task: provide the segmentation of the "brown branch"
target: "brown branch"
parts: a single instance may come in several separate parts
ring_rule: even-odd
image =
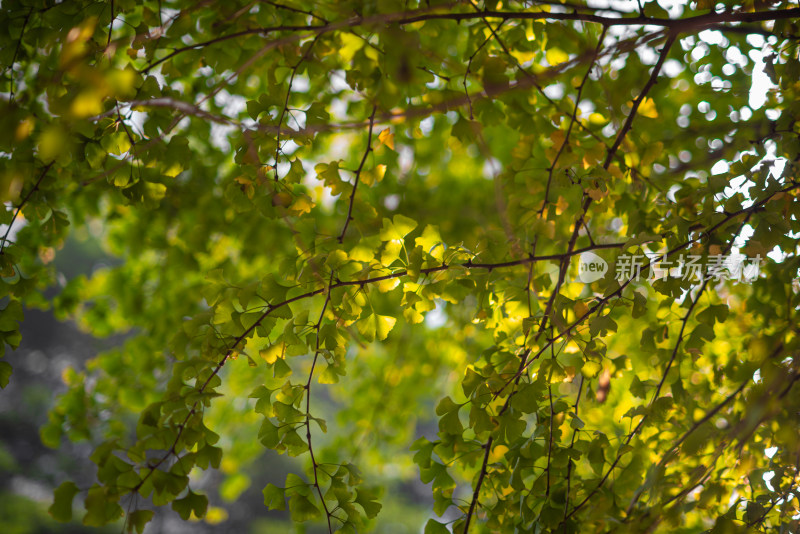
[[[9,91],[9,101],[13,103],[14,97],[14,65],[16,62],[17,57],[22,44],[24,33],[34,9],[32,6],[30,8],[24,19],[21,30],[20,36],[17,42],[13,56],[10,64],[7,69],[10,70],[10,78],[9,82],[10,86]]]
[[[359,165],[355,172],[353,188],[350,194],[347,215],[343,227],[339,236],[338,237],[338,242],[342,244],[348,227],[351,220],[353,220],[352,213],[356,193],[359,182],[360,176],[368,156],[372,151],[372,140],[375,115],[377,110],[377,105],[375,105],[369,118],[369,122],[367,146]]]
[[[139,71],[142,74],[146,74],[157,66],[182,53],[207,47],[216,44],[240,37],[251,35],[261,35],[265,36],[275,32],[284,31],[298,32],[318,30],[320,36],[329,25],[286,25],[280,26],[268,27],[249,29],[218,37],[205,41],[181,47],[174,50],[165,56],[150,63]]]
[[[658,76],[665,61],[670,49],[678,34],[670,32],[660,54],[657,62],[650,77],[634,103],[630,112],[614,143],[608,152],[603,166],[607,171],[615,154],[626,135],[630,130],[639,107],[657,81]]]
[[[479,18],[496,18],[504,20],[533,20],[578,21],[597,23],[606,26],[655,26],[667,28],[676,32],[698,31],[712,25],[724,32],[728,27],[719,25],[730,23],[760,22],[789,19],[800,17],[800,8],[778,10],[750,12],[734,12],[712,13],[677,19],[648,17],[640,15],[633,17],[611,17],[582,13],[520,12],[484,10],[479,13],[432,13],[408,16],[395,21],[401,25],[430,20],[444,20],[461,21]]]
[[[477,483],[476,484],[465,521],[465,525],[462,534],[468,534],[470,523],[474,513],[475,508],[477,504],[481,487],[487,471],[488,461],[493,441],[493,437],[490,436],[484,446],[485,452]]]
[[[481,90],[469,95],[453,98],[431,106],[414,106],[400,112],[388,112],[376,116],[375,123],[392,123],[402,119],[411,119],[428,116],[435,113],[444,113],[455,107],[459,107],[468,103],[470,98],[476,98],[480,96],[495,97],[516,90],[523,90],[533,86],[542,91],[536,80],[547,81],[556,77],[570,68],[585,63],[591,59],[592,53],[577,56],[571,60],[550,68],[535,78],[525,71],[529,75],[526,79],[512,82],[504,90],[498,86]],[[245,128],[243,124],[231,118],[213,114],[200,108],[198,104],[193,104],[166,97],[151,99],[130,101],[125,104],[132,107],[173,107],[181,113],[161,136],[150,140],[145,147],[167,135],[180,121],[186,115],[192,115],[221,124]],[[264,133],[297,134],[311,136],[322,131],[340,131],[352,129],[361,129],[368,126],[367,121],[346,121],[337,123],[329,123],[304,127],[297,130],[258,123],[251,129]],[[629,48],[643,45],[662,36],[661,32],[644,36],[637,36],[618,42],[601,53],[600,58],[608,55],[620,48]],[[276,46],[286,44],[301,37],[295,37],[271,42],[260,51],[257,56]],[[112,169],[84,181],[84,186],[106,177],[120,167],[121,163]],[[116,111],[112,109],[88,119],[94,121],[114,115]],[[201,103],[220,91],[217,89],[199,101]],[[255,57],[248,61],[254,61]]]
[[[193,104],[184,101],[169,97],[160,97],[156,98],[141,100],[134,100],[122,103],[132,109],[138,107],[167,108],[173,109],[180,112],[185,115],[190,115],[219,124],[241,126],[239,122],[220,115],[216,115]],[[88,121],[96,121],[113,116],[117,114],[116,108],[112,108],[107,111],[89,118]]]
[[[344,28],[350,28],[366,25],[395,23],[399,25],[406,25],[429,20],[449,20],[459,22],[465,20],[496,18],[503,20],[532,20],[577,21],[596,23],[606,26],[652,26],[663,27],[679,33],[700,31],[711,26],[720,31],[732,30],[737,32],[736,27],[723,26],[727,23],[751,23],[795,18],[800,16],[800,8],[767,11],[711,13],[679,19],[659,18],[641,16],[629,17],[612,17],[583,13],[516,12],[508,11],[487,10],[476,13],[437,13],[432,7],[410,12],[401,12],[375,15],[367,17],[357,16],[340,22],[317,25],[283,25],[270,27],[252,28],[179,48],[165,56],[148,64],[140,72],[145,74],[158,65],[181,53],[202,48],[240,37],[251,35],[267,35],[278,32],[302,32],[313,31],[319,35]]]
[[[23,208],[27,203],[33,194],[39,187],[45,176],[53,165],[54,161],[46,165],[33,187],[16,207],[5,233],[2,238],[2,243],[0,243],[0,255],[4,253],[5,247],[8,241],[8,237],[13,227],[14,222],[21,212]]]
[[[492,38],[487,37],[483,42],[471,55],[468,61],[467,66],[462,82],[470,113],[470,120],[474,120],[473,108],[472,104],[472,100],[467,87],[467,79],[471,72],[471,65],[474,59],[477,55],[490,40]],[[498,27],[498,29],[505,22],[503,21]]]
[[[353,286],[362,286],[409,275],[405,269],[391,274],[359,280],[342,281],[338,280],[332,284],[316,290],[312,290],[275,304],[268,304],[263,312],[256,321],[241,334],[235,338],[232,344],[200,387],[196,389],[194,393],[203,393],[211,381],[220,371],[242,342],[267,318],[276,310],[296,302],[301,301],[340,287]],[[444,264],[437,267],[420,269],[421,274],[426,275],[431,273],[445,271],[454,267],[487,269],[488,270],[517,266],[539,261],[550,261],[568,256],[573,256],[591,250],[613,248],[619,248],[623,244],[615,243],[581,249],[565,254],[533,256],[519,260],[492,264],[488,263],[473,263],[469,262],[450,265]],[[155,470],[159,467],[174,453],[186,425],[196,410],[200,401],[196,401],[183,421],[178,427],[179,431],[169,450],[154,464],[148,465],[149,471],[132,491],[138,491]]]
[[[566,521],[569,507],[569,499],[571,486],[572,460],[570,457],[567,464],[567,474],[566,478],[567,486],[565,496],[564,516],[562,523]],[[574,407],[575,417],[578,417],[579,406],[584,380],[584,376],[582,373]],[[578,427],[573,428],[573,432],[570,445],[570,449],[573,448],[578,432]]]
[[[287,92],[281,112],[279,116],[277,133],[276,138],[275,169],[275,175],[274,180],[277,182],[279,178],[278,169],[279,156],[281,151],[280,139],[282,123],[288,108],[293,82],[294,79],[301,64],[306,60],[317,41],[321,36],[321,34],[317,34],[311,42],[306,50],[296,64],[292,67],[288,85]]]
[[[608,26],[624,24],[664,26],[676,33],[697,32],[711,24],[718,24],[723,22],[762,21],[789,18],[800,13],[800,8],[787,10],[769,11],[753,13],[729,13],[705,15],[684,19],[621,18],[598,17],[573,13],[568,14],[482,11],[478,13],[431,13],[432,9],[419,10],[417,17],[408,17],[408,12],[376,15],[369,17],[355,17],[342,21],[325,25],[281,26],[249,29],[177,49],[144,68],[141,72],[147,72],[159,64],[184,51],[198,49],[241,36],[262,34],[266,35],[274,32],[287,31],[296,33],[269,44],[274,45],[304,38],[301,32],[309,32],[317,36],[333,31],[371,24],[394,22],[401,24],[409,24],[423,20],[445,19],[460,20],[479,18],[500,18],[506,20],[524,19],[579,20],[590,22],[598,22]],[[411,117],[430,114],[431,112],[467,103],[471,97],[467,94],[467,98],[441,104],[415,112],[399,114],[387,114],[379,117],[378,122],[382,122],[403,117]],[[303,129],[303,134],[325,129],[362,127],[360,123],[346,123],[338,125],[329,125]],[[559,65],[555,70],[558,74],[567,67],[583,62],[585,58],[580,56],[574,60]],[[531,80],[509,84],[508,90],[525,88],[531,86]],[[501,92],[498,88],[494,88],[485,95],[490,97]],[[592,21],[585,17],[596,17]],[[636,41],[638,37],[631,40]]]
[[[601,310],[612,299],[620,295],[624,289],[639,277],[631,277],[623,282],[615,291],[597,300],[596,304],[565,328],[557,335],[549,339],[548,341],[528,363],[525,367],[507,381],[495,394],[495,398],[519,376],[529,364],[536,360],[541,354],[557,341],[566,336],[593,314]],[[746,208],[728,214],[718,222],[697,235],[678,245],[668,251],[658,258],[665,259],[686,248],[704,237],[708,237],[715,231],[740,215],[758,211],[777,194],[786,193],[800,188],[800,183],[792,182],[789,186],[771,192],[768,196]],[[593,247],[586,247],[575,251],[571,255],[579,254]],[[656,260],[652,260],[643,266],[642,269],[648,269]]]
[[[314,484],[325,512],[328,525],[329,533],[333,534],[333,530],[331,522],[332,513],[328,508],[326,503],[319,483],[318,472],[318,464],[315,458],[311,439],[310,422],[310,408],[311,384],[315,368],[320,352],[320,329],[328,305],[330,301],[330,289],[334,280],[335,271],[332,270],[328,284],[328,289],[324,303],[318,320],[315,326],[316,334],[316,343],[315,352],[307,382],[305,386],[306,394],[306,414],[305,421],[307,442],[312,463],[312,467],[314,478]]]
[[[258,0],[258,1],[272,6],[278,9],[281,9],[304,15],[309,16],[318,20],[326,24],[329,22],[326,19],[316,14],[311,11],[308,11],[294,7],[267,0]]]
[[[670,359],[667,364],[654,394],[648,406],[651,407],[659,397],[660,392],[679,350],[687,323],[695,307],[707,286],[709,278],[705,278],[696,296],[692,301],[686,313],[682,319],[680,331],[672,352]],[[562,523],[572,516],[587,503],[596,492],[604,485],[624,454],[621,447],[616,456],[614,461],[603,476],[598,484],[570,513],[566,515]],[[767,198],[745,210],[740,211],[727,217],[710,230],[706,230],[705,235],[709,235],[714,230],[734,217],[746,212],[746,217],[737,230],[736,235],[740,233],[754,211],[773,197],[778,192],[773,192]],[[636,427],[628,435],[622,446],[628,445],[633,438],[643,427],[649,415],[645,412]],[[726,253],[731,249],[734,240],[730,240],[726,248]],[[664,259],[678,250],[674,249],[664,254]],[[618,291],[619,291],[634,279],[630,278]],[[789,190],[800,187],[800,184],[794,184]],[[657,259],[649,261],[647,267],[651,266]],[[685,248],[686,244],[679,249]]]
[[[655,66],[648,80],[636,100],[626,122],[620,130],[612,147],[608,149],[607,157],[603,165],[604,170],[608,170],[615,154],[626,135],[631,129],[633,120],[638,110],[639,105],[650,90],[655,84],[670,48],[675,39],[674,35],[670,34]],[[540,336],[543,331],[558,295],[565,279],[568,265],[566,261],[562,260],[557,283],[548,301],[544,314]],[[575,245],[581,228],[585,223],[587,213],[592,203],[592,197],[584,193],[584,200],[581,212],[574,226],[568,249],[571,251]],[[592,56],[592,65],[597,59],[597,51]]]
[[[551,482],[551,465],[553,442],[553,432],[554,412],[552,392],[552,385],[550,382],[552,379],[552,366],[551,368],[551,372],[548,378],[548,390],[549,412],[549,423],[547,456],[546,479],[546,484],[545,499],[549,498]],[[553,354],[553,360],[555,357]]]
[[[476,508],[479,502],[480,489],[487,474],[488,468],[488,460],[494,439],[491,435],[483,446],[485,452],[478,478],[473,494],[468,511],[466,515],[464,528],[461,534],[468,534],[470,524]],[[497,418],[501,417],[510,406],[510,402],[514,394],[513,390],[506,400],[503,406],[498,413]],[[531,351],[526,349],[523,354],[520,361],[520,369],[524,366]],[[515,382],[515,387],[518,385],[521,377],[521,374]]]
[[[540,216],[543,214],[548,202],[549,193],[554,171],[558,161],[566,146],[568,145],[571,132],[576,120],[577,113],[579,109],[580,100],[583,90],[596,61],[602,47],[603,41],[608,28],[604,26],[595,49],[594,55],[578,88],[575,102],[568,127],[563,141],[560,146],[552,163],[548,170],[548,177],[542,206],[539,211]]]
[[[109,29],[107,38],[106,51],[110,47],[113,29],[113,25],[116,19],[115,10],[115,5],[114,0],[110,0],[110,18]]]

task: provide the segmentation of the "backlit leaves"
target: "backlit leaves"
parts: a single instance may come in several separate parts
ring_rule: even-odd
[[[95,335],[118,335],[126,344],[62,374],[65,387],[40,434],[46,446],[58,448],[64,438],[93,443],[97,482],[86,491],[84,523],[95,527],[118,520],[131,494],[172,509],[184,520],[218,521],[225,515],[208,498],[236,499],[256,476],[246,471],[265,448],[299,458],[283,487],[267,484],[263,504],[299,521],[349,533],[383,527],[381,499],[399,503],[397,486],[409,483],[411,459],[431,488],[434,517],[409,518],[427,532],[586,532],[607,529],[785,529],[798,511],[790,490],[795,480],[798,275],[797,88],[797,6],[790,2],[731,4],[723,14],[706,1],[665,7],[647,1],[613,14],[585,4],[569,7],[365,2],[250,4],[114,2],[112,8],[65,1],[40,10],[4,2],[3,81],[0,176],[2,240],[0,247],[0,387],[8,386],[25,307],[53,307]],[[702,264],[736,251],[762,261],[750,281],[703,271],[684,277],[690,257]],[[76,249],[73,240],[96,239],[113,259],[83,278],[68,279],[62,261]],[[69,521],[77,487],[69,481],[56,488],[52,516]],[[590,282],[581,278],[577,260],[587,252],[608,263],[609,273]],[[756,58],[762,58],[772,89],[756,104]],[[141,509],[126,516],[126,530],[142,532],[154,513]],[[213,489],[199,471],[223,468],[226,482]],[[624,256],[638,256],[640,270],[616,273]]]

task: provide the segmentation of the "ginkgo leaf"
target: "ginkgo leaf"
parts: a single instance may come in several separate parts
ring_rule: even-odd
[[[61,484],[54,492],[54,501],[48,511],[52,517],[58,521],[67,522],[71,520],[72,516],[72,506],[74,497],[80,491],[72,481],[68,481]]]
[[[357,325],[360,332],[367,342],[371,342],[377,339],[381,341],[385,340],[396,323],[396,318],[389,316],[385,316],[374,314],[370,314],[358,321]]]
[[[637,114],[649,118],[658,118],[658,113],[656,109],[655,102],[651,97],[647,97],[642,100],[638,108]]]
[[[388,128],[381,131],[378,137],[380,143],[385,145],[392,150],[394,150],[394,134]]]
[[[787,531],[797,516],[797,341],[800,202],[798,123],[797,2],[742,2],[720,10],[717,2],[615,2],[613,11],[587,1],[519,3],[397,2],[193,2],[145,3],[6,2],[0,41],[4,65],[0,144],[0,385],[17,401],[54,389],[39,425],[41,442],[56,451],[32,449],[14,465],[14,478],[36,481],[41,467],[75,459],[81,482],[58,485],[50,512],[56,520],[71,519],[78,487],[86,526],[142,533],[164,506],[175,531],[227,520],[198,489],[239,506],[254,480],[287,482],[263,488],[264,506],[292,513],[236,515],[238,530],[367,532],[402,528],[427,532],[588,532],[622,522],[638,530]],[[38,341],[27,310],[45,310],[104,342],[92,359],[72,358],[55,386],[39,368],[63,358],[47,348],[70,349],[55,328]],[[402,498],[412,460],[431,497],[426,504]],[[25,431],[27,411],[4,413],[4,437]],[[94,443],[85,467],[68,441]],[[25,524],[25,513],[15,514],[5,531]],[[9,484],[7,499],[13,509],[19,484]]]
[[[286,508],[284,490],[270,483],[263,489],[264,503],[267,508],[273,510],[285,510]]]
[[[293,520],[299,522],[303,522],[317,518],[321,515],[319,510],[315,504],[310,499],[304,495],[298,494],[290,496],[289,503],[289,509]]]
[[[435,258],[441,261],[444,255],[444,245],[437,226],[433,225],[426,225],[421,236],[416,238],[415,241],[416,245],[421,246],[424,252],[428,253]]]
[[[546,53],[546,57],[547,61],[550,65],[557,65],[564,62],[568,61],[569,57],[564,51],[556,47],[552,47],[547,49]]]
[[[387,218],[383,218],[383,226],[380,233],[381,239],[385,241],[394,240],[401,240],[415,229],[417,225],[416,221],[401,214],[396,214],[391,221]]]

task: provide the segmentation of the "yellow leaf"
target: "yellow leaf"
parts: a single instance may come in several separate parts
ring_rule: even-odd
[[[646,97],[639,106],[638,110],[638,114],[650,118],[658,118],[658,113],[656,109],[654,101],[652,98]]]
[[[531,60],[535,57],[535,52],[528,52],[513,50],[511,50],[511,54],[515,59],[521,63],[525,63]]]
[[[394,135],[388,127],[380,133],[378,138],[380,143],[385,145],[392,150],[394,150]]]
[[[565,212],[569,206],[569,203],[561,196],[559,196],[557,200],[556,207],[556,214],[559,215]]]
[[[34,126],[34,122],[30,116],[20,122],[16,128],[15,133],[15,141],[21,141],[25,139],[33,132]]]
[[[509,448],[503,445],[496,445],[492,450],[489,456],[489,462],[493,463],[497,462],[504,457],[504,455],[508,452]]]
[[[382,164],[378,164],[374,169],[368,170],[364,170],[361,174],[360,181],[366,185],[371,186],[375,183],[381,182],[385,174],[386,169],[386,165]]]
[[[289,209],[292,214],[297,215],[301,215],[305,213],[309,213],[314,206],[313,202],[308,196],[304,194],[296,198]]]
[[[179,163],[175,163],[170,167],[164,170],[164,175],[170,177],[174,178],[184,170],[183,166]]]
[[[354,55],[364,46],[364,42],[357,35],[344,32],[340,32],[338,35],[342,42],[337,53],[342,60],[348,63],[352,60]]]
[[[102,95],[93,89],[92,89],[81,92],[73,101],[70,110],[73,116],[77,118],[84,118],[99,114],[103,111],[102,100]]]
[[[40,136],[38,142],[39,157],[44,161],[52,160],[60,156],[68,150],[67,135],[62,129],[56,126],[50,126],[45,129]]]
[[[569,57],[567,53],[558,48],[550,48],[546,53],[546,58],[548,63],[552,66],[568,61]]]
[[[396,288],[400,283],[398,278],[393,278],[378,282],[377,285],[379,291],[383,293],[388,292]]]
[[[260,351],[260,355],[268,364],[272,364],[276,362],[279,357],[283,358],[283,352],[284,344],[274,344],[267,348]]]
[[[424,230],[422,235],[414,240],[417,246],[422,246],[424,252],[428,253],[435,258],[441,261],[443,259],[444,251],[444,246],[439,231],[438,226],[432,225],[427,225]]]
[[[214,525],[224,522],[228,519],[228,514],[226,510],[222,508],[218,507],[210,506],[207,511],[205,518],[205,522],[209,524]]]
[[[352,249],[351,249],[348,255],[352,260],[360,262],[369,262],[373,261],[375,257],[375,253],[372,247],[366,243],[360,242]]]
[[[396,318],[389,316],[384,316],[376,315],[377,323],[377,336],[379,340],[385,340],[390,332],[394,326],[396,322]]]
[[[404,317],[409,324],[416,324],[421,323],[424,319],[423,315],[413,308],[406,308],[403,312]]]
[[[608,121],[608,119],[600,113],[594,112],[589,115],[588,119],[591,124],[606,124]]]

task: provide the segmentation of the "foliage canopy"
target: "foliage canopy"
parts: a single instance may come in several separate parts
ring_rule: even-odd
[[[19,346],[23,306],[51,307],[97,336],[129,331],[124,344],[63,375],[67,387],[40,433],[47,446],[60,447],[63,439],[92,441],[98,481],[87,489],[66,481],[55,492],[52,516],[68,521],[80,492],[87,525],[102,525],[125,516],[127,529],[142,532],[157,506],[169,505],[184,519],[204,517],[209,500],[199,487],[202,470],[222,468],[231,500],[251,483],[246,467],[267,448],[303,459],[305,468],[263,488],[266,507],[289,511],[296,522],[319,521],[330,531],[359,532],[380,523],[381,482],[388,469],[411,470],[432,487],[435,514],[423,529],[428,534],[449,532],[740,531],[797,527],[800,439],[798,276],[800,117],[797,1],[694,2],[668,7],[646,0],[599,8],[595,2],[320,1],[51,1],[3,1],[0,192],[3,202],[1,337],[10,348]],[[121,263],[66,281],[52,265],[66,238],[97,235]],[[693,258],[703,266],[736,252],[762,261],[757,279],[736,281],[711,270],[687,277],[665,271]],[[763,106],[747,100],[758,60],[772,84]],[[582,283],[577,270],[591,252],[610,266],[602,277]],[[643,258],[641,278],[614,268],[633,257]],[[0,384],[7,384],[13,368],[0,360]],[[436,421],[438,433],[422,431],[428,419]],[[644,280],[655,266],[662,276]]]

